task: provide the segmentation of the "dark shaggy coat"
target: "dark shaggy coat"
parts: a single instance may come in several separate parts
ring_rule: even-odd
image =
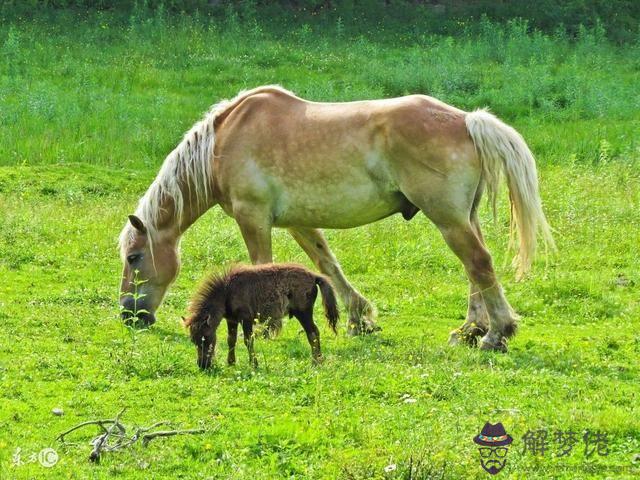
[[[339,314],[334,290],[326,277],[315,273],[299,265],[289,264],[266,264],[255,266],[237,266],[227,273],[220,275],[214,275],[205,280],[194,297],[190,306],[190,315],[184,322],[190,331],[191,338],[198,351],[198,364],[200,368],[208,368],[214,355],[216,340],[216,330],[223,318],[227,319],[228,331],[228,364],[234,364],[238,325],[242,326],[244,337],[252,365],[257,366],[257,361],[253,347],[253,328],[254,322],[266,323],[273,332],[279,330],[282,318],[286,315],[297,318],[303,327],[312,350],[312,359],[318,363],[321,359],[319,331],[313,320],[313,309],[319,287],[322,294],[325,313],[331,328],[335,332]]]

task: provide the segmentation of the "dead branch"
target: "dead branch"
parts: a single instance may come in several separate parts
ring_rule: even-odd
[[[206,431],[203,429],[191,429],[187,430],[181,430],[159,431],[143,434],[142,440],[143,446],[147,446],[150,441],[155,438],[160,437],[167,437],[176,435],[191,434],[201,434]]]
[[[89,460],[95,463],[99,463],[100,459],[100,455],[103,449],[108,445],[107,442],[109,437],[116,429],[120,430],[120,439],[126,435],[126,428],[120,424],[120,418],[126,409],[125,407],[115,418],[113,424],[102,434],[95,438],[92,442],[94,448],[90,454]]]
[[[65,436],[73,432],[74,431],[89,425],[95,425],[100,426],[104,432],[108,431],[105,425],[113,424],[115,420],[111,419],[103,419],[101,420],[94,420],[83,422],[77,425],[66,431],[59,434],[55,439],[64,443]]]
[[[102,429],[101,433],[92,439],[90,443],[93,447],[88,459],[94,463],[98,463],[103,452],[122,450],[141,440],[143,446],[147,446],[151,440],[161,437],[168,437],[178,435],[200,434],[205,433],[205,429],[169,430],[159,430],[153,431],[158,427],[167,425],[170,423],[165,421],[157,422],[147,427],[138,427],[128,430],[134,432],[131,436],[127,435],[127,427],[121,423],[120,419],[125,410],[124,408],[115,418],[111,419],[85,421],[59,434],[56,439],[64,443],[67,435],[86,426],[96,425]]]

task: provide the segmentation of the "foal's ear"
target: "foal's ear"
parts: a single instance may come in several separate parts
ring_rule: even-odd
[[[134,215],[129,215],[128,218],[132,226],[142,234],[146,234],[147,230],[144,224],[140,218]]]

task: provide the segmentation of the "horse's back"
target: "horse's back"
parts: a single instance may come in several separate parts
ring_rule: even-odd
[[[411,95],[387,99],[363,100],[344,102],[316,102],[303,99],[283,90],[264,90],[247,97],[228,113],[216,133],[219,137],[218,143],[222,144],[227,136],[235,136],[237,132],[246,135],[248,130],[257,127],[269,134],[280,132],[300,134],[300,131],[332,126],[335,132],[343,131],[339,127],[347,126],[351,129],[377,125],[381,122],[394,122],[394,126],[400,127],[405,124],[421,126],[428,131],[439,133],[443,128],[465,130],[464,123],[465,112],[432,97],[424,95]]]
[[[465,126],[465,112],[430,97],[417,95],[389,99],[334,103],[311,102],[282,91],[268,91],[249,96],[239,103],[227,117],[216,134],[216,163],[214,175],[220,205],[234,217],[248,209],[253,216],[257,205],[272,217],[275,226],[302,226],[332,228],[347,228],[375,221],[404,209],[406,205],[403,184],[419,182],[434,185],[451,172],[468,167],[469,159],[475,159],[475,150]]]

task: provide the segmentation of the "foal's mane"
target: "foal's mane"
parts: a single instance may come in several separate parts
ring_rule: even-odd
[[[219,273],[214,273],[209,276],[201,283],[192,299],[188,309],[192,315],[190,319],[196,318],[207,306],[208,301],[210,300],[214,293],[220,289],[224,289],[229,277],[229,271],[223,271]]]
[[[212,106],[202,119],[189,130],[178,145],[165,159],[155,179],[139,202],[135,213],[145,224],[150,235],[158,229],[161,216],[167,200],[173,203],[174,221],[180,224],[187,207],[193,207],[188,203],[194,196],[197,206],[205,205],[212,193],[210,186],[213,175],[213,168],[215,137],[215,126],[246,98],[259,93],[276,92],[294,95],[289,91],[277,85],[267,85],[243,91],[230,100],[223,100]],[[122,248],[128,235],[124,229],[120,241]]]

